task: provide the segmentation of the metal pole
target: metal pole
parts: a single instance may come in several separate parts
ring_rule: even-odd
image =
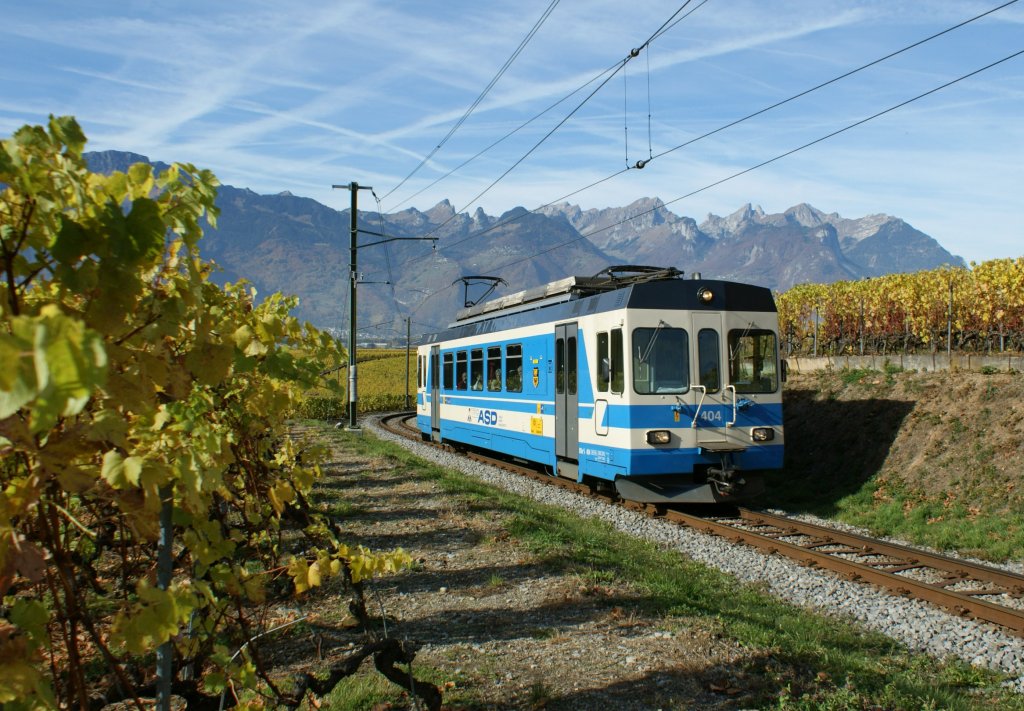
[[[406,347],[405,393],[405,397],[404,401],[406,410],[410,407],[409,396],[410,374],[410,368],[409,364],[411,345],[411,320],[408,316],[406,319],[407,330],[406,337],[407,342]]]
[[[350,313],[348,377],[349,404],[348,402],[349,421],[346,429],[353,430],[358,430],[357,417],[357,373],[356,369],[357,295],[357,287],[358,275],[357,267],[358,233],[358,219],[357,200],[358,190],[363,189],[372,190],[372,186],[360,186],[357,182],[352,182],[347,185],[332,185],[332,188],[347,188],[351,192],[350,215],[350,272],[349,276],[350,284]]]
[[[817,357],[818,353],[818,341],[819,319],[819,312],[816,306],[815,308],[814,328],[813,347],[813,357]]]
[[[359,187],[358,183],[351,181],[349,188],[351,196],[350,215],[350,322],[349,345],[349,371],[348,375],[349,389],[349,429],[357,429],[357,392],[356,361],[357,284],[357,237],[358,233],[357,198]]]
[[[953,306],[953,283],[951,278],[949,284],[949,301],[947,327],[947,358],[951,359],[951,340],[952,328]],[[950,359],[950,369],[952,369],[952,364]]]
[[[864,339],[865,341],[864,331],[865,325],[864,302],[863,297],[860,302],[860,322],[859,326],[860,334],[860,355],[864,356]]]
[[[173,570],[172,549],[173,527],[173,485],[165,485],[158,490],[162,505],[160,516],[160,530],[158,544],[157,575],[157,588],[166,591],[170,586]],[[173,671],[173,642],[169,639],[158,647],[156,655],[157,697],[157,708],[161,711],[170,711],[171,694]]]

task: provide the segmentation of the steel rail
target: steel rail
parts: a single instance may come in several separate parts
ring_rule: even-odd
[[[810,567],[819,567],[836,572],[851,580],[872,583],[901,595],[925,601],[945,608],[958,615],[996,624],[1024,637],[1024,611],[982,599],[977,596],[1008,596],[1024,602],[1024,576],[993,568],[806,523],[779,516],[741,509],[738,519],[725,520],[670,510],[662,512],[666,519],[737,542],[753,546],[770,553],[779,553]],[[937,583],[930,583],[903,576],[898,573],[924,569],[937,570],[943,579]],[[950,590],[945,587],[962,582],[975,582],[980,589],[967,591]],[[864,558],[877,557],[886,559],[870,563],[844,559],[841,555],[852,555]],[[771,532],[748,530],[744,526],[772,526],[775,530]],[[804,536],[812,540],[800,542],[783,540],[795,536]],[[986,583],[997,585],[998,589],[984,587]]]
[[[855,548],[863,555],[880,555],[900,559],[914,568],[929,568],[945,572],[954,581],[975,579],[1000,585],[1008,592],[1017,596],[1024,595],[1024,576],[1008,571],[983,564],[930,552],[887,541],[876,539],[850,532],[842,531],[765,512],[740,509],[740,514],[744,520],[755,525],[773,526],[781,530],[788,530],[798,534],[820,537],[830,542]],[[990,591],[983,591],[976,594],[995,594]]]
[[[1004,596],[1017,600],[1024,609],[1024,576],[992,567],[763,512],[739,508],[735,516],[698,515],[659,505],[641,504],[594,492],[590,487],[475,452],[468,452],[445,445],[436,445],[449,450],[459,451],[475,460],[589,496],[621,504],[629,508],[735,542],[753,546],[771,554],[781,554],[809,567],[828,569],[850,580],[870,583],[898,594],[935,604],[958,615],[996,624],[1020,636],[1024,636],[1024,610],[994,603],[981,597]],[[414,418],[408,412],[381,418],[381,424],[391,432],[416,440],[420,440],[418,431],[407,423]],[[937,581],[929,583],[899,574],[930,569]],[[974,584],[975,590],[952,590],[948,587],[962,584]],[[850,560],[841,556],[857,557],[862,560]]]

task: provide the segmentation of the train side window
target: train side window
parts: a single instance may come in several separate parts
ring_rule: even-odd
[[[596,347],[597,360],[596,379],[597,390],[600,392],[608,392],[610,375],[609,346],[608,333],[596,333],[597,342]]]
[[[466,390],[468,386],[468,379],[467,356],[466,351],[458,351],[456,354],[456,390]]]
[[[490,391],[499,391],[502,389],[501,368],[501,350],[500,346],[492,346],[487,349],[487,389]]]
[[[565,394],[565,339],[561,338],[556,338],[555,345],[555,378],[556,394]]]
[[[454,388],[453,367],[453,363],[454,361],[452,353],[445,353],[443,356],[443,389],[447,390],[451,390]]]
[[[506,347],[506,355],[505,359],[506,365],[506,389],[510,392],[522,392],[522,348],[521,344],[511,344]]]
[[[701,329],[698,334],[698,356],[699,378],[700,384],[706,388],[709,393],[716,392],[721,388],[719,336],[717,331],[713,329]]]
[[[735,386],[738,393],[769,393],[778,390],[777,355],[777,343],[775,334],[770,330],[731,330],[728,337],[729,347],[729,371],[730,383]]]
[[[575,395],[577,392],[577,338],[573,336],[567,339],[566,351],[567,390],[570,395]]]
[[[638,328],[633,331],[632,338],[633,377],[634,391],[639,394],[683,394],[689,387],[689,353],[688,336],[685,330],[660,325],[656,328]]]
[[[623,346],[623,336],[621,327],[610,331],[610,384],[611,392],[621,394],[624,390],[624,369]]]
[[[417,385],[417,389],[422,388],[423,384],[423,355],[418,355],[416,359]]]
[[[482,391],[484,386],[483,375],[484,377],[484,366],[483,349],[473,349],[470,353],[470,377],[471,389],[475,391]]]

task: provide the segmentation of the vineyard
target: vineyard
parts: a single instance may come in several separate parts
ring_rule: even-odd
[[[357,405],[360,413],[404,410],[415,406],[417,370],[415,349],[406,360],[406,349],[359,349],[357,353],[358,366]],[[347,417],[346,399],[330,392],[327,388],[318,387],[307,392],[301,411],[304,417],[323,420],[339,420]],[[347,372],[343,367],[334,372],[343,385],[347,385]],[[406,371],[409,376],[409,385],[406,393]]]
[[[393,668],[414,654],[399,640],[371,637],[341,664],[285,679],[272,678],[260,652],[262,633],[280,624],[280,605],[329,580],[349,591],[353,617],[370,630],[362,582],[410,562],[401,550],[379,554],[345,543],[337,524],[310,504],[325,452],[289,435],[288,418],[300,412],[310,390],[341,398],[342,385],[321,373],[335,371],[346,355],[334,339],[289,315],[296,301],[276,294],[260,299],[245,282],[219,287],[209,280],[213,267],[199,258],[202,219],[216,224],[216,177],[180,163],[156,175],[147,163],[105,176],[89,172],[82,157],[86,139],[74,118],[51,118],[47,126],[23,127],[0,148],[0,674],[0,704],[6,710],[61,708],[95,709],[120,700],[141,711],[156,697],[166,709],[173,693],[194,709],[298,704],[324,694],[369,656],[384,675],[438,706],[430,685]]]
[[[972,269],[946,268],[908,274],[896,274],[858,281],[799,285],[778,296],[777,302],[786,355],[838,355],[920,353],[947,350],[985,353],[1024,352],[1024,258],[995,260],[972,265]]]

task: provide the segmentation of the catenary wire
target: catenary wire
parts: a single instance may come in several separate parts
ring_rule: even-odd
[[[855,128],[908,105],[1018,57],[1024,54],[1024,49],[1016,52],[917,95],[806,143],[742,170],[736,172],[683,195],[614,223],[607,225],[527,256],[516,259],[495,267],[495,271],[500,271],[588,238],[594,235],[621,225],[661,208],[688,198],[776,162]],[[433,297],[451,288],[450,286],[441,288],[427,296],[411,313],[415,313]]]
[[[559,0],[551,0],[551,2],[519,45],[462,116],[429,154],[414,168],[412,172],[400,181],[397,185],[384,195],[384,200],[402,186],[428,162],[454,134],[470,116],[504,74],[544,23],[558,4]]]
[[[652,156],[652,160],[663,156],[680,149],[786,104],[813,92],[828,86],[944,35],[982,18],[1017,2],[1019,0],[1011,0],[1003,4],[918,41],[882,57],[860,66],[776,103],[761,109],[745,116]]]
[[[387,274],[387,283],[389,287],[392,301],[392,306],[397,313],[398,311],[398,301],[395,286],[395,282],[393,274],[389,246],[388,242],[383,244]],[[371,187],[370,192],[376,202],[381,235],[386,238],[386,231],[383,213],[381,210],[381,200]]]
[[[676,19],[669,24],[667,23],[648,40],[648,44],[666,33],[687,17],[697,10],[710,0],[703,0],[689,11]]]
[[[659,158],[770,111],[901,54],[978,20],[1011,5],[1015,4],[1019,0],[1011,0],[888,54],[773,104],[758,110],[674,147],[653,155],[651,159]],[[472,233],[457,241],[446,245],[444,249],[450,249],[518,220],[527,215],[536,213],[559,202],[621,175],[634,168],[627,167],[565,195],[525,213],[521,213],[483,229]],[[703,2],[684,16],[677,19],[673,26],[704,4]],[[450,221],[450,218],[429,233],[433,234]]]
[[[686,0],[680,8],[653,34],[638,48],[633,50],[622,59],[608,76],[574,108],[508,168],[485,188],[461,208],[455,211],[453,215],[429,232],[427,236],[435,234],[452,220],[457,215],[463,212],[486,194],[523,162],[567,122],[620,71],[624,68],[631,59],[637,56],[642,49],[647,47],[656,36],[660,36],[670,21],[678,15],[693,0]]]
[[[532,123],[557,107],[618,66],[617,62],[599,73],[528,120],[478,152],[474,155],[461,163],[416,192],[390,208],[394,210],[400,207],[471,163],[498,145],[528,126]]]
[[[403,200],[388,209],[395,210],[463,168],[550,111],[611,71],[615,70],[621,65],[618,61],[577,88],[525,122],[465,161]],[[710,0],[703,0],[693,8],[673,21],[668,21],[641,46],[645,47],[690,15]],[[673,16],[674,17],[690,3],[686,2]],[[649,55],[648,58],[648,94],[650,93],[649,80]],[[650,134],[650,114],[648,120]]]

